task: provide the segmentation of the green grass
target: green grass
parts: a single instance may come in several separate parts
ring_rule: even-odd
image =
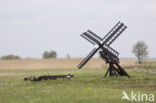
[[[135,93],[139,92],[144,93],[151,93],[155,95],[156,95],[156,75],[149,75],[144,72],[145,71],[139,70],[127,70],[131,77],[132,78],[120,77],[111,77],[103,78],[105,71],[104,69],[93,69],[89,70],[87,69],[83,69],[81,70],[0,70],[0,74],[7,74],[7,76],[4,75],[0,76],[0,103],[122,103],[120,102],[129,103],[131,102],[127,101],[121,101],[122,93],[123,90],[129,93],[132,91],[136,92]],[[37,75],[54,74],[52,75],[59,74],[68,74],[69,72],[75,76],[73,80],[70,81],[66,80],[63,81],[62,79],[52,80],[37,82],[24,81],[23,78],[28,76],[35,75],[39,76]]]

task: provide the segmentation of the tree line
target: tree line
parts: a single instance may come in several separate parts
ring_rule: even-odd
[[[137,58],[139,63],[141,64],[144,59],[148,57],[148,50],[147,52],[148,47],[145,43],[144,41],[138,41],[133,47],[132,52]],[[57,58],[57,52],[53,50],[51,51],[47,51],[43,52],[42,57],[42,58],[46,59],[53,58]],[[3,60],[8,60],[21,59],[21,57],[20,56],[9,54],[11,55],[1,56],[0,59]],[[68,53],[67,56],[68,60],[70,57],[70,56]]]
[[[43,52],[42,57],[43,59],[56,58],[57,58],[57,54],[58,55],[56,51],[52,50],[53,51],[47,51]],[[23,59],[21,57],[17,55],[10,54],[8,55],[2,56],[1,55],[0,60],[12,60]],[[71,58],[69,54],[67,54],[66,57],[68,59],[70,59]]]
[[[42,55],[43,60],[44,59],[53,58],[57,58],[57,52],[52,50],[53,51],[45,51]],[[3,60],[12,60],[23,59],[21,57],[17,55],[9,54],[10,55],[1,56],[0,59]]]

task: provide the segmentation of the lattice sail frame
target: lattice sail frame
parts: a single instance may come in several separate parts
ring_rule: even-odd
[[[83,67],[95,54],[96,52],[100,50],[100,52],[99,52],[102,59],[104,59],[106,63],[116,64],[119,68],[121,66],[118,66],[119,60],[118,55],[120,54],[117,51],[110,47],[110,46],[119,36],[127,27],[127,26],[123,25],[125,24],[120,22],[120,20],[103,38],[100,37],[90,30],[87,30],[89,31],[83,33],[82,35],[81,33],[81,36],[92,44],[94,45],[98,45],[98,47],[93,49],[87,56],[78,66],[79,69]],[[126,74],[124,75],[129,75],[123,70],[120,71],[124,71]],[[111,67],[113,67],[112,64]]]

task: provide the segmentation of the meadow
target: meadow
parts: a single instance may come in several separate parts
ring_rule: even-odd
[[[141,93],[154,94],[156,97],[156,75],[147,74],[146,69],[147,68],[148,68],[153,71],[155,71],[155,62],[147,62],[149,63],[145,63],[140,66],[142,68],[133,69],[135,68],[130,68],[131,65],[124,66],[131,77],[132,78],[122,77],[109,77],[103,78],[104,75],[106,70],[106,67],[102,68],[85,68],[80,70],[76,69],[65,68],[61,69],[6,69],[1,69],[0,72],[0,103],[123,103],[130,103],[132,102],[126,100],[122,101],[121,100],[122,96],[123,96],[122,92],[125,91],[130,94],[131,91],[134,91],[136,93],[140,92]],[[37,82],[24,81],[24,77],[32,76],[33,75],[37,75],[35,76],[50,74],[50,75],[63,74],[68,74],[69,72],[74,75],[74,78],[69,81],[70,80],[64,80],[60,79],[54,80],[49,80]],[[134,65],[138,66],[137,62],[134,62]],[[9,61],[4,61],[7,62]]]

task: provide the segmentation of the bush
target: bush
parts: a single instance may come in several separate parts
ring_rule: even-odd
[[[9,54],[11,55],[2,56],[0,59],[5,60],[14,60],[21,59],[21,57],[18,57],[20,56]]]
[[[45,51],[42,56],[44,59],[52,58],[56,58],[57,57],[57,53],[54,51],[49,51],[51,52]]]

